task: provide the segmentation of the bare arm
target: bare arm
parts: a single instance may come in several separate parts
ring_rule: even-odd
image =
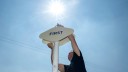
[[[47,45],[51,50],[51,62],[53,65],[53,49],[54,47],[52,43],[48,43]],[[60,72],[64,72],[65,71],[64,68],[64,64],[58,64],[58,68]]]
[[[79,48],[73,35],[72,34],[68,36],[69,40],[71,41],[72,47],[75,53],[79,56],[80,56],[80,53]]]
[[[51,62],[53,65],[53,49],[54,47],[52,43],[48,43],[47,45],[51,50]]]
[[[58,65],[59,67],[58,68],[60,72],[65,72],[64,68],[64,64],[60,64]]]

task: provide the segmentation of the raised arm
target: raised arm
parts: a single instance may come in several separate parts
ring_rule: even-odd
[[[72,47],[75,53],[79,56],[80,56],[80,51],[75,39],[73,35],[72,34],[68,36],[68,37],[71,42]]]
[[[48,43],[47,45],[51,50],[51,62],[53,65],[53,49],[54,47],[52,43]]]
[[[53,51],[54,45],[52,43],[48,43],[47,45],[51,50],[51,62],[53,65]],[[58,68],[60,72],[64,72],[65,71],[64,68],[64,64],[58,64]]]

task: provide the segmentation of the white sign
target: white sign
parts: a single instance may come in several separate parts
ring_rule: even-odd
[[[54,27],[50,29],[49,30],[42,33],[41,33],[39,37],[43,40],[44,43],[55,42],[55,41],[59,41],[59,45],[63,45],[65,43],[69,41],[69,39],[67,37],[68,35],[73,34],[74,30],[72,29],[58,26],[56,27]]]

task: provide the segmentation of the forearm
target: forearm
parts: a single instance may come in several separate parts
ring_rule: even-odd
[[[71,44],[74,51],[78,50],[79,49],[75,39],[74,38],[71,40]]]
[[[54,46],[53,43],[48,43],[47,45],[51,50],[51,62],[53,65],[53,50]]]
[[[75,39],[73,35],[72,37],[70,37],[71,44],[74,51],[79,57],[80,55],[80,53],[79,48]]]
[[[53,49],[51,49],[51,62],[53,65]]]

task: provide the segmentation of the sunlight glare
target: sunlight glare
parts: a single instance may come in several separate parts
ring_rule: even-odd
[[[64,4],[62,2],[58,1],[52,1],[49,6],[48,8],[50,13],[53,15],[58,16],[58,15],[62,15],[64,13],[65,9]]]

